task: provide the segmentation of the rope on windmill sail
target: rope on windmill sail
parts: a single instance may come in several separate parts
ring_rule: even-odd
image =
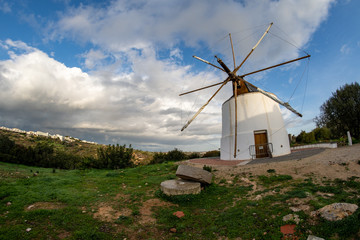
[[[289,35],[290,34],[288,34],[279,27],[275,25],[274,24],[274,28],[278,29],[281,32],[292,41],[295,43],[293,43],[276,34],[271,31],[269,31],[269,34],[274,36],[275,37],[276,37],[285,42],[293,46],[299,50],[303,52],[308,55],[309,55],[306,51],[300,48],[297,43],[295,44],[296,41],[292,39]]]
[[[308,60],[307,65],[307,72],[306,76],[307,74],[306,78],[305,87],[304,93],[303,100],[301,108],[301,113],[303,110],[303,108],[305,100],[307,89],[308,80],[309,76],[309,66],[310,66],[309,64],[310,60]]]
[[[296,87],[295,87],[293,92],[289,98],[290,99],[286,102],[290,102],[296,91],[303,79],[303,77],[305,73],[308,69],[309,65],[309,58],[307,64],[305,67],[301,75],[300,79],[297,84]]]

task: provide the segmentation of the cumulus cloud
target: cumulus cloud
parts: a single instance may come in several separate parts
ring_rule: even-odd
[[[90,5],[82,5],[63,14],[52,34],[53,37],[65,37],[70,36],[80,41],[88,41],[113,51],[126,51],[134,48],[141,49],[158,44],[169,48],[181,42],[189,46],[201,46],[206,45],[217,52],[217,41],[228,33],[233,31],[234,42],[238,50],[238,54],[244,55],[240,50],[249,51],[270,22],[275,22],[275,27],[271,31],[276,36],[284,36],[285,31],[287,39],[290,39],[300,47],[304,46],[309,40],[312,34],[326,17],[333,0],[311,1],[288,1],[284,0],[276,1],[245,1],[239,2],[230,0],[225,3],[217,1],[142,1],[134,3],[127,0],[111,1],[106,8],[99,9]],[[295,57],[299,54],[296,49],[282,42],[273,42],[267,40],[260,46],[263,50],[253,54],[253,60],[260,62],[278,61],[287,58]],[[254,26],[260,26],[257,34],[248,36],[247,41],[240,41],[244,36],[243,30]],[[239,30],[241,34],[236,34]]]
[[[104,138],[114,142],[128,143],[135,142],[137,147],[153,145],[157,150],[167,148],[171,145],[181,145],[185,146],[198,137],[190,130],[183,140],[179,139],[181,123],[181,104],[190,105],[190,101],[183,102],[176,96],[182,83],[189,83],[201,77],[201,73],[197,75],[190,73],[188,66],[178,67],[167,61],[160,61],[155,58],[155,51],[148,49],[140,53],[135,51],[129,54],[134,72],[127,74],[105,73],[93,71],[91,75],[78,68],[70,68],[50,57],[46,54],[21,42],[14,42],[9,40],[2,44],[11,54],[11,59],[0,62],[0,86],[2,90],[0,101],[1,121],[12,125],[12,119],[17,119],[18,123],[26,126],[26,122],[36,122],[35,126],[44,129],[61,129],[70,135],[81,134],[92,132],[96,135],[102,133]],[[213,121],[214,116],[209,115],[205,123]]]
[[[188,95],[182,98],[177,96],[180,92],[200,87],[207,83],[215,83],[226,76],[212,70],[196,71],[189,65],[183,62],[184,56],[190,54],[183,51],[183,46],[198,50],[201,56],[208,59],[219,53],[228,62],[233,62],[227,34],[231,31],[238,60],[246,55],[263,33],[270,22],[275,22],[275,26],[246,64],[244,71],[250,70],[255,66],[260,67],[296,57],[300,54],[298,50],[278,40],[282,38],[290,39],[300,47],[304,47],[309,41],[312,35],[327,16],[330,7],[334,0],[274,1],[267,0],[225,1],[141,1],[119,0],[110,2],[104,7],[82,4],[77,7],[70,7],[60,14],[60,19],[47,27],[49,40],[70,39],[81,44],[90,43],[93,47],[82,54],[84,69],[70,68],[43,52],[20,41],[1,41],[0,46],[8,52],[10,58],[0,62],[0,122],[12,123],[16,120],[19,126],[31,122],[42,129],[57,129],[69,135],[77,136],[108,143],[135,143],[135,147],[152,150],[168,150],[176,146],[183,149],[200,150],[218,148],[221,131],[221,103],[230,96],[230,89],[224,89],[206,108],[185,132],[180,133],[181,127],[213,93],[215,89],[209,89],[197,94]]]

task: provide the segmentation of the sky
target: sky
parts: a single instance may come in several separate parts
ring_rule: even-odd
[[[223,1],[209,0],[192,1],[188,0],[138,0],[134,1],[126,0],[99,1],[45,0],[32,1],[22,0],[0,1],[0,126],[65,135],[105,144],[131,144],[133,148],[150,151],[168,151],[176,148],[186,151],[206,151],[220,148],[221,133],[221,106],[232,94],[230,85],[224,87],[188,128],[181,132],[181,128],[217,89],[216,87],[179,97],[180,93],[223,81],[227,77],[223,72],[191,57],[195,55],[217,65],[215,55],[221,58],[230,68],[234,68],[229,36],[231,32],[237,66],[241,62],[260,38],[272,21],[274,23],[269,32],[237,73],[243,74],[310,54],[311,58],[246,77],[247,81],[265,90],[273,93],[303,114],[302,118],[281,107],[287,131],[297,136],[301,130],[310,131],[316,127],[313,119],[320,114],[320,106],[342,85],[360,81],[359,57],[360,53],[360,0],[227,0]]]

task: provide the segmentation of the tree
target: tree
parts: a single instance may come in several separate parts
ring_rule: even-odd
[[[311,132],[314,132],[315,137],[316,141],[330,140],[331,138],[331,133],[330,129],[329,129],[325,127],[321,128],[316,128]]]
[[[315,142],[315,135],[313,131],[308,133],[306,133],[306,132],[302,130],[298,136],[296,138],[296,142],[299,143],[311,143]]]
[[[318,128],[319,127],[325,127],[329,128],[335,137],[340,137],[346,135],[347,130],[351,132],[352,136],[358,139],[360,138],[360,87],[359,83],[355,83],[350,84],[346,84],[339,89],[334,92],[330,98],[320,107],[320,116],[316,117],[314,120]]]
[[[118,145],[109,145],[106,147],[100,147],[97,152],[98,156],[98,162],[99,168],[118,169],[120,169],[133,166],[132,165],[132,160],[131,162],[133,151],[133,149],[130,144],[128,148],[127,149],[126,145],[122,145],[116,144]]]

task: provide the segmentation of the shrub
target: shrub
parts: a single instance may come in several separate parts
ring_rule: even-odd
[[[213,167],[204,165],[203,168],[203,170],[210,172],[212,172],[212,168]]]
[[[154,164],[161,163],[166,161],[166,155],[167,155],[166,153],[158,152],[154,154],[152,162]]]
[[[210,157],[219,157],[220,155],[220,151],[216,150],[212,150],[214,151],[209,151],[204,154],[203,157],[203,158]]]
[[[330,129],[326,128],[327,127],[323,127],[321,128],[316,128],[312,131],[314,134],[316,141],[330,140],[331,136],[331,132]]]
[[[275,183],[291,180],[292,180],[292,176],[288,175],[272,175],[268,177],[268,176],[261,175],[257,178],[263,183],[261,184],[269,185]]]
[[[130,145],[128,149],[125,145],[120,146],[118,143],[115,147],[115,145],[109,145],[106,147],[102,147],[98,148],[98,162],[99,168],[118,169],[122,168],[131,167],[132,163],[131,159],[132,159],[133,150]]]
[[[182,151],[175,148],[175,149],[170,151],[166,153],[159,152],[154,154],[153,158],[152,163],[156,164],[157,163],[161,163],[167,161],[179,161],[183,160],[188,159],[187,155]]]
[[[189,157],[187,158],[191,159],[200,158],[200,154],[196,152],[193,152],[187,156]]]
[[[5,135],[0,135],[0,153],[6,154],[10,154],[11,150],[15,147],[15,142],[9,139],[9,137]]]
[[[166,158],[167,161],[180,161],[186,159],[187,159],[187,158],[186,154],[182,151],[177,149],[176,147],[175,149],[168,152]]]

